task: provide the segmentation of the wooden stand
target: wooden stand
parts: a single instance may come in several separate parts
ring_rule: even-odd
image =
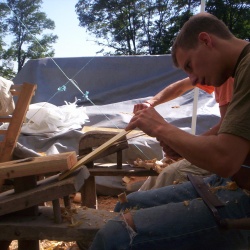
[[[155,176],[159,175],[154,171],[145,169],[134,168],[127,164],[123,164],[122,155],[122,150],[128,148],[128,142],[122,138],[117,141],[115,145],[111,145],[110,147],[106,148],[106,150],[92,158],[86,165],[88,168],[90,175],[81,189],[82,205],[90,208],[94,208],[98,209],[95,180],[95,176]],[[79,155],[83,156],[90,153],[90,152],[94,152],[94,149],[105,143],[121,133],[123,130],[115,132],[108,130],[103,131],[99,130],[92,130],[85,133],[82,137],[79,144]],[[110,167],[95,163],[93,162],[106,156],[115,153],[117,156],[117,163]],[[111,163],[106,165],[112,165]]]
[[[14,178],[14,189],[4,192],[0,194],[0,227],[5,228],[1,234],[0,240],[4,240],[0,244],[0,249],[2,250],[7,249],[8,241],[19,239],[19,250],[23,250],[27,249],[32,250],[39,250],[39,239],[43,238],[43,236],[37,236],[37,230],[40,226],[37,224],[32,224],[35,226],[32,229],[26,226],[28,221],[40,221],[41,211],[38,206],[40,204],[48,201],[52,201],[53,207],[53,216],[49,219],[55,222],[52,223],[62,223],[62,217],[59,199],[64,197],[65,207],[69,208],[70,206],[68,195],[77,192],[83,185],[85,180],[89,175],[88,170],[84,167],[79,168],[66,178],[64,180],[58,181],[58,174],[40,181],[37,181],[37,176],[46,173],[53,173],[70,169],[77,161],[75,152],[69,152],[69,153],[33,158],[33,160],[25,162],[24,160],[18,161],[8,162],[0,164],[0,173],[4,176],[6,175]],[[46,230],[52,233],[51,237],[58,232],[49,231],[51,224],[47,224]],[[32,236],[27,237],[28,233]],[[22,168],[24,169],[22,174]]]
[[[83,208],[76,209],[71,209],[68,197],[69,195],[78,191],[84,184],[85,179],[90,175],[85,167],[80,167],[65,179],[58,181],[58,175],[53,176],[37,183],[37,186],[29,190],[16,193],[12,190],[1,194],[0,199],[1,214],[4,214],[7,210],[13,212],[0,216],[0,250],[7,250],[9,245],[12,240],[18,240],[18,250],[39,250],[39,240],[74,241],[80,240],[87,242],[92,241],[97,231],[110,219],[117,215],[111,212],[99,210]],[[54,207],[46,207],[36,205],[46,201],[52,201]],[[64,207],[60,207],[59,199],[64,197]]]

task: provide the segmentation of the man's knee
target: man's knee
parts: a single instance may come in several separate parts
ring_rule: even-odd
[[[130,212],[127,213],[123,214],[122,215],[122,216],[127,225],[133,229],[135,232],[136,230],[133,218]]]

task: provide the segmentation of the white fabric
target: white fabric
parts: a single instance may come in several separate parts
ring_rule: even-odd
[[[187,160],[183,159],[170,165],[163,169],[161,173],[157,176],[152,176],[147,178],[147,179],[144,183],[139,190],[144,191],[152,189],[156,189],[162,187],[170,185],[172,185],[176,182],[177,183],[181,183],[187,181],[187,174],[190,173],[196,175],[207,176],[211,173],[194,165],[187,161]]]
[[[49,103],[41,102],[42,103],[31,104],[28,111],[26,115],[28,122],[23,125],[21,132],[27,134],[35,134],[44,133],[57,132],[66,130],[77,129],[81,128],[83,124],[88,121],[88,117],[86,114],[86,109],[83,107],[77,107],[75,103],[66,103],[66,105],[60,106],[58,107],[54,105]]]
[[[2,77],[0,77],[0,116],[6,116],[12,114],[12,111],[13,113],[15,107],[12,95],[10,92],[10,88],[12,84],[13,86],[13,82]]]

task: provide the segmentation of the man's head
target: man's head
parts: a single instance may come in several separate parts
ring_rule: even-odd
[[[178,35],[172,47],[172,57],[175,65],[183,69],[189,76],[194,85],[198,83],[219,86],[229,77],[226,67],[223,63],[221,50],[223,43],[234,38],[233,34],[232,34],[224,23],[213,15],[206,13],[201,13],[191,17],[184,25]]]

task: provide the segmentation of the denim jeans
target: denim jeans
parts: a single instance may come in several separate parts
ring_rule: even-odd
[[[223,230],[218,227],[211,212],[200,198],[190,182],[180,184],[147,191],[134,192],[127,196],[128,202],[122,204],[118,203],[115,208],[115,212],[130,209],[132,214],[136,229],[136,232],[126,224],[126,222],[122,219],[122,215],[109,221],[97,234],[89,250],[126,250],[130,249],[135,250],[193,250],[248,250],[250,235],[250,230]],[[225,203],[225,206],[218,208],[221,218],[239,218],[250,217],[250,197],[242,189],[238,188],[237,190],[219,189],[216,193],[219,199]],[[225,186],[230,180],[213,175],[204,179],[206,183],[213,187],[220,186]]]

